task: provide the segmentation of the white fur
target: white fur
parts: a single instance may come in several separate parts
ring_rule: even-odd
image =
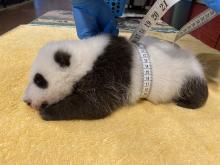
[[[184,82],[188,77],[193,76],[204,78],[203,70],[201,66],[192,54],[167,41],[163,41],[153,37],[146,37],[140,42],[143,44],[150,55],[153,73],[153,80],[151,92],[148,98],[151,102],[158,103],[171,101],[174,97],[178,97],[181,88]],[[130,94],[131,92],[130,102],[134,102],[138,100],[142,87],[142,80],[140,74],[142,71],[141,62],[138,58],[139,54],[136,50],[133,58],[134,61],[131,74],[132,80]]]
[[[140,56],[138,51],[135,45],[132,45],[133,47],[132,65],[131,74],[131,83],[129,91],[129,99],[130,103],[136,103],[136,101],[140,99],[141,94],[142,90],[142,83],[143,85],[142,78],[142,65]]]
[[[38,109],[41,104],[46,100],[50,104],[54,103],[62,99],[70,93],[74,83],[81,79],[86,73],[92,69],[94,62],[102,53],[107,45],[109,41],[109,37],[105,36],[97,36],[99,37],[94,37],[90,39],[83,40],[77,41],[63,41],[53,42],[48,44],[41,49],[33,64],[30,76],[30,81],[24,95],[23,100],[31,102],[31,106]],[[71,66],[66,68],[61,68],[54,60],[53,56],[57,50],[62,50],[68,52],[71,56]],[[41,89],[37,87],[33,82],[33,78],[36,73],[41,73],[45,78],[49,84],[47,89]]]

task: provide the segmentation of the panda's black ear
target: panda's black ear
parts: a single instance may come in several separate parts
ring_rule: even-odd
[[[71,55],[68,53],[61,50],[58,50],[54,55],[54,59],[57,64],[61,67],[69,67],[70,65],[70,61]]]

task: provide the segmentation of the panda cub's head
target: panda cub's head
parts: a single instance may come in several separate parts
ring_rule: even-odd
[[[58,101],[68,94],[71,90],[72,86],[72,81],[73,76],[70,76],[73,74],[70,69],[72,67],[74,59],[73,55],[67,46],[60,48],[58,43],[50,43],[41,49],[36,59],[33,64],[30,76],[30,81],[27,88],[23,99],[27,104],[36,109],[40,109],[39,108]]]
[[[44,107],[55,103],[61,100],[65,97],[71,94],[73,87],[74,83],[80,80],[92,67],[92,65],[98,54],[99,54],[103,51],[103,47],[108,43],[108,37],[103,36],[93,39],[88,39],[84,41],[61,41],[53,42],[49,43],[42,48],[39,52],[32,66],[30,74],[29,82],[24,94],[23,99],[28,105],[35,109],[39,109]]]

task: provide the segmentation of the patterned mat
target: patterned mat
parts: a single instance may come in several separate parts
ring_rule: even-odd
[[[72,18],[72,13],[71,11],[59,10],[52,10],[54,11],[50,11],[41,16],[30,23],[32,25],[39,26],[49,26],[64,27],[62,26],[69,27],[75,27],[75,23],[73,17]],[[136,27],[137,27],[144,15],[140,14],[136,14],[126,13],[121,17],[117,19],[119,28],[121,32],[133,32]],[[160,21],[153,27],[152,27],[151,31],[154,31],[168,33],[173,33],[177,32],[177,30],[162,21]]]

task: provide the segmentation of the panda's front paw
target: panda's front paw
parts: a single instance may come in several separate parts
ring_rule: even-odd
[[[55,111],[52,110],[48,108],[44,108],[46,109],[41,109],[39,112],[41,117],[42,117],[43,120],[50,121],[59,120],[59,118]]]

